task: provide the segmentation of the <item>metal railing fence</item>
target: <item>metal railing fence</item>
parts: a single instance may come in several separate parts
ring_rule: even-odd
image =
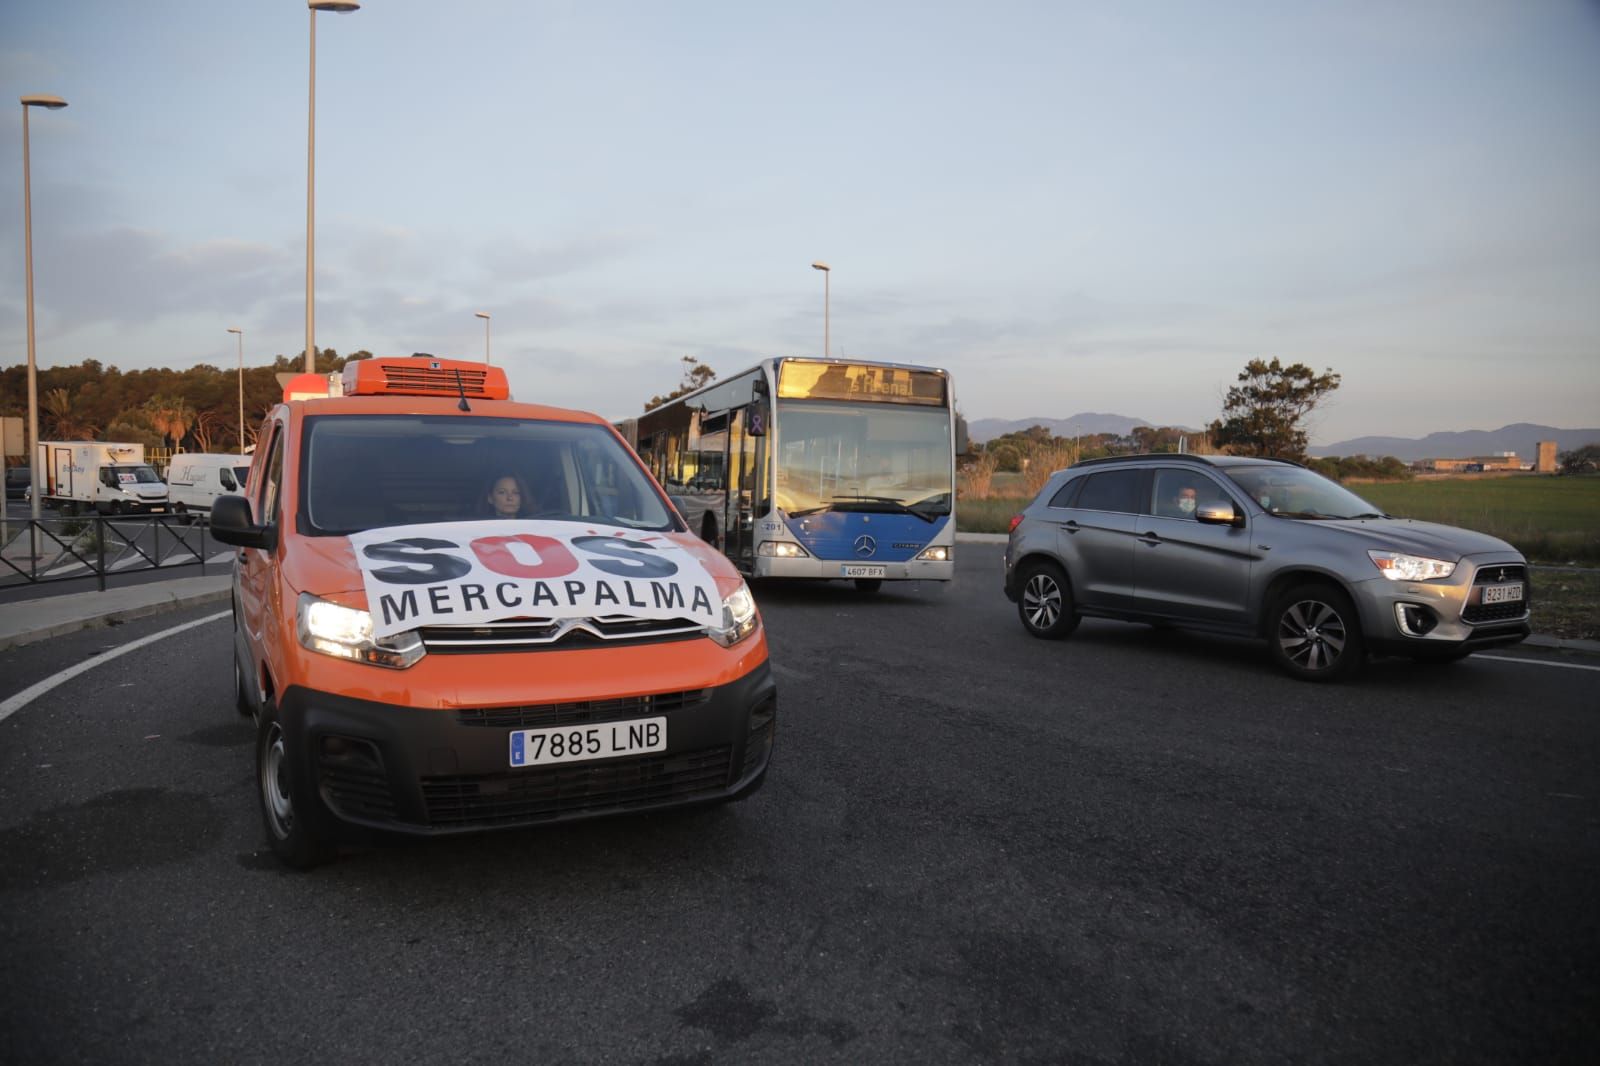
[[[128,517],[80,516],[47,516],[39,520],[7,518],[0,530],[0,588],[94,578],[103,592],[108,575],[198,565],[203,576],[208,561],[217,566],[232,554],[226,546],[208,538],[206,518],[190,514]]]

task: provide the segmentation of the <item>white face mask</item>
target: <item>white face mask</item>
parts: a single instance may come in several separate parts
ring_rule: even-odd
[[[1184,497],[1179,499],[1178,504],[1179,510],[1185,514],[1192,514],[1195,510],[1197,501],[1193,498]]]

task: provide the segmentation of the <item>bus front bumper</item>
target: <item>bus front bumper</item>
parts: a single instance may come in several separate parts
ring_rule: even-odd
[[[814,557],[798,558],[756,557],[752,576],[758,579],[774,578],[834,579],[875,578],[893,581],[910,580],[951,581],[954,576],[954,559],[943,561],[874,562],[869,560],[850,560],[822,559]],[[873,568],[863,572],[859,570],[863,567]]]

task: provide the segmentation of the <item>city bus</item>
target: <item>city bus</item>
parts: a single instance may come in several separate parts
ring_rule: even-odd
[[[937,368],[843,359],[771,358],[747,370],[656,407],[629,426],[636,450],[697,534],[721,550],[743,574],[756,579],[799,578],[852,579],[863,592],[876,592],[884,580],[950,580],[953,576],[956,416],[949,374]]]

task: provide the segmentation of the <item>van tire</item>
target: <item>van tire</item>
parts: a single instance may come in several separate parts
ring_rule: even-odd
[[[318,802],[311,789],[309,776],[292,750],[280,721],[276,701],[265,702],[258,720],[256,751],[256,788],[269,845],[279,860],[289,868],[305,870],[327,861],[332,856],[332,847],[320,831]]]
[[[255,714],[255,710],[249,698],[245,684],[245,676],[235,652],[234,661],[234,696],[235,708],[242,717],[250,717]]]
[[[1333,585],[1317,582],[1295,586],[1287,590],[1274,601],[1268,619],[1267,634],[1272,655],[1280,668],[1297,679],[1314,682],[1329,682],[1346,678],[1361,665],[1364,657],[1364,643],[1356,608],[1345,593]]]

